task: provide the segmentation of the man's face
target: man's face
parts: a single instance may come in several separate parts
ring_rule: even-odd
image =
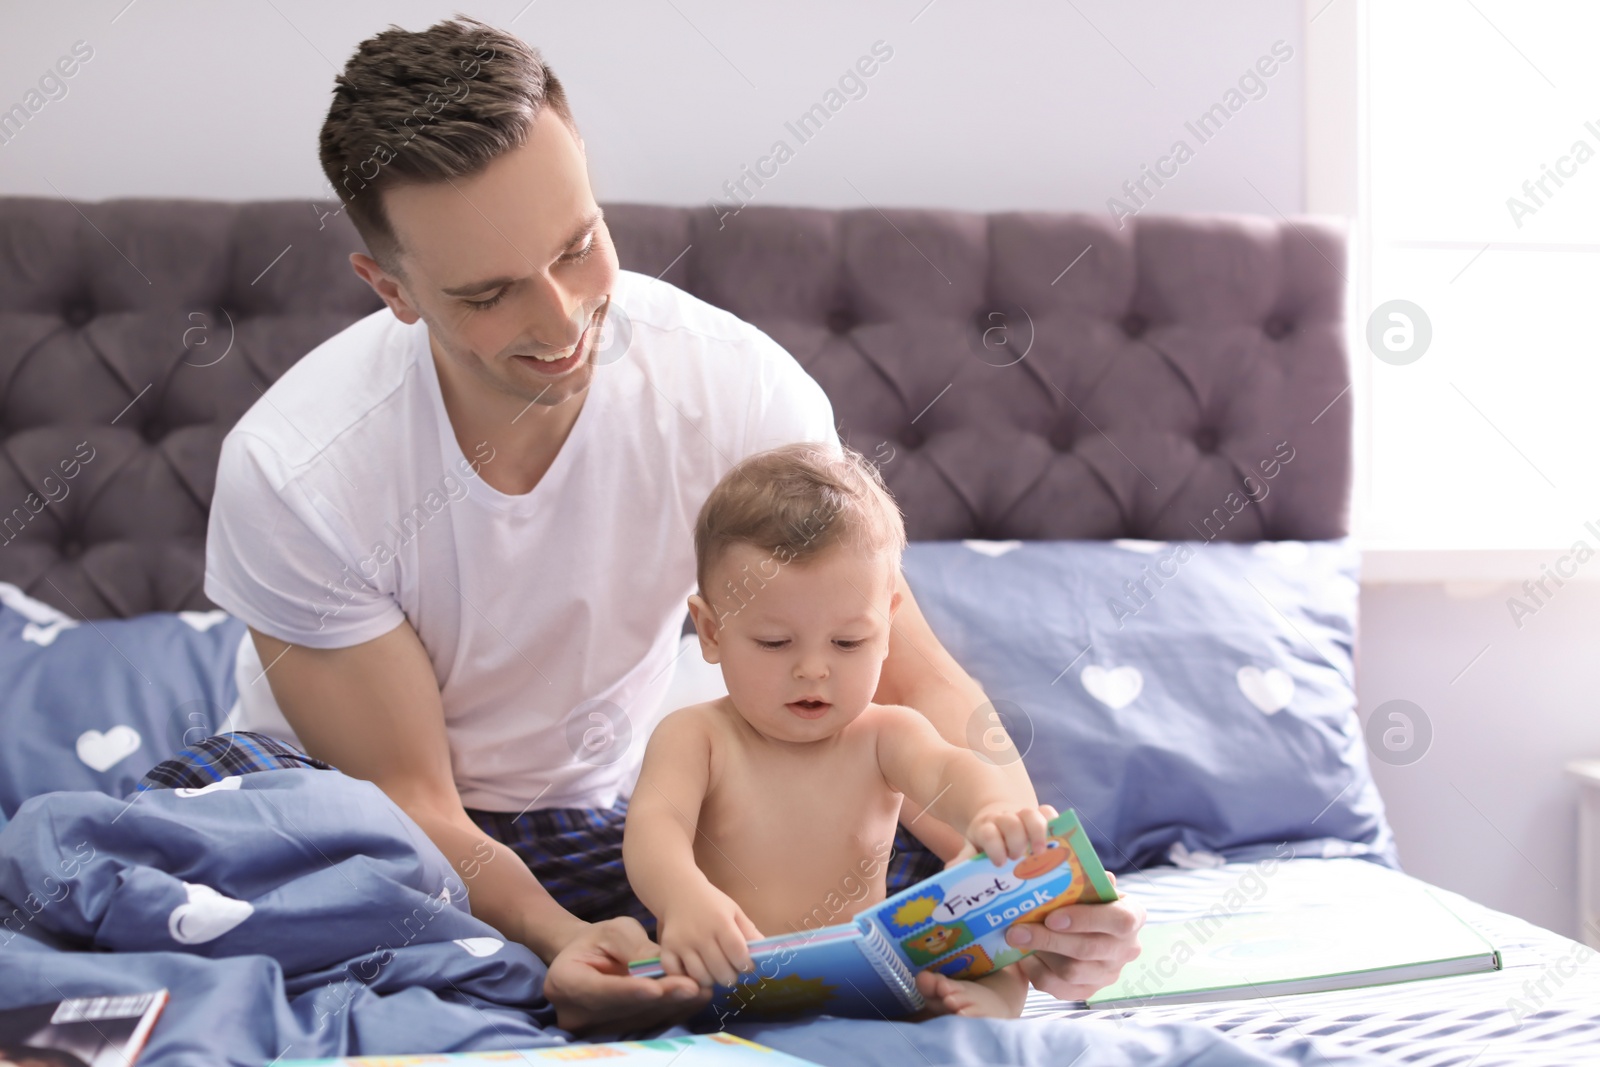
[[[720,664],[732,702],[749,725],[773,740],[801,743],[826,739],[857,718],[873,699],[889,648],[890,622],[900,603],[888,557],[884,553],[866,554],[836,544],[808,562],[779,565],[771,553],[743,544],[731,547],[713,570],[710,604],[697,595],[690,599],[706,660]]]
[[[403,322],[426,321],[435,351],[463,372],[457,377],[527,404],[555,405],[581,393],[592,379],[594,346],[600,335],[618,268],[615,251],[590,188],[582,146],[558,115],[546,108],[536,120],[524,146],[500,157],[475,176],[433,184],[404,186],[384,191],[386,209],[401,247],[402,280],[356,262]]]

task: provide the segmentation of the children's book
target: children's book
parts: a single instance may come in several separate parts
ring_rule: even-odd
[[[419,1067],[426,1064],[453,1067],[483,1067],[506,1064],[603,1062],[652,1067],[815,1067],[814,1063],[727,1033],[718,1033],[605,1043],[580,1043],[527,1049],[453,1053],[392,1055],[277,1061],[274,1067],[335,1067],[339,1065],[370,1067]]]
[[[722,1022],[780,1018],[817,1013],[866,1018],[897,1018],[913,1014],[925,1005],[915,985],[916,973],[931,969],[955,978],[976,978],[1011,964],[1031,953],[1006,943],[1005,931],[1017,923],[1042,921],[1047,912],[1068,903],[1113,901],[1118,898],[1073,809],[1052,820],[1046,849],[997,866],[983,854],[937,874],[857,914],[851,922],[751,941],[749,948],[756,969],[733,986],[718,986],[709,1005],[698,1017]],[[662,976],[659,957],[630,963],[631,975]]]
[[[1501,964],[1498,950],[1420,883],[1395,878],[1380,896],[1361,896],[1281,909],[1209,914],[1183,922],[1148,923],[1140,932],[1141,955],[1112,983],[1086,1001],[1091,1008],[1118,1008],[1252,998],[1352,988],[1498,969]]]
[[[169,996],[166,988],[149,993],[70,998],[28,1007],[0,1010],[0,1063],[28,1063],[71,1064],[86,1067],[130,1067],[136,1061]]]

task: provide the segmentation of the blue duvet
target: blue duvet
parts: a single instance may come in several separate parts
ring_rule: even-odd
[[[471,915],[461,882],[416,825],[374,786],[336,772],[272,771],[228,780],[203,790],[155,790],[121,799],[95,792],[53,792],[26,801],[0,832],[0,1009],[83,995],[170,989],[172,998],[139,1064],[261,1065],[279,1058],[549,1046],[571,1042],[541,994],[544,969],[537,957]],[[1346,1064],[1373,1062],[1313,1046],[1304,1037],[1267,1046],[1239,1043],[1197,1025],[1119,1026],[1111,1022],[941,1019],[915,1024],[823,1018],[795,1023],[733,1026],[735,1033],[823,1064],[1147,1064],[1151,1065]]]

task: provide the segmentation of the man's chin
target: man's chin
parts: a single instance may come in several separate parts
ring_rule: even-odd
[[[527,402],[547,406],[557,405],[583,392],[590,384],[593,372],[592,364],[574,361],[565,373],[553,373],[537,365],[537,361],[530,358],[512,356],[510,369],[512,380],[507,383],[511,391],[524,398]]]

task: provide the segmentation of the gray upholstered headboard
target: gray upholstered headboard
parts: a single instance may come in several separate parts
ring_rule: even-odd
[[[843,439],[879,462],[916,539],[1314,539],[1346,533],[1351,459],[1349,373],[1342,329],[1344,234],[1326,222],[1245,217],[1135,217],[1120,231],[1102,215],[750,208],[721,220],[711,209],[612,204],[606,214],[624,268],[657,275],[758,325],[794,354],[831,396]],[[138,200],[81,203],[0,197],[0,579],[74,614],[90,618],[213,606],[202,596],[203,543],[220,439],[284,370],[323,339],[381,305],[346,263],[360,241],[331,203]]]

